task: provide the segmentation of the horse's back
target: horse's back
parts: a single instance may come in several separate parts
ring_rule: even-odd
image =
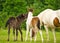
[[[41,21],[45,24],[53,25],[53,21],[56,16],[57,18],[56,12],[54,10],[50,9],[47,9],[45,10],[40,13],[42,16],[39,16]]]
[[[36,26],[39,30],[40,28],[40,21],[38,17],[33,17],[31,21],[32,28],[33,26],[35,28]]]
[[[39,18],[37,17],[33,17],[31,21],[32,25],[34,25],[38,22]]]
[[[40,20],[42,26],[42,22],[43,18],[46,19],[44,18],[49,19],[45,16],[51,15],[49,14],[54,10],[50,9],[45,9],[47,10],[42,11],[38,16]]]
[[[55,18],[56,16],[57,18],[56,12],[52,11],[53,12],[48,13],[50,12],[46,13],[47,14],[43,17],[43,21],[46,25],[47,24],[53,25],[53,21]]]
[[[50,12],[49,13],[54,10],[50,9],[47,9],[38,14],[38,17],[43,17],[45,14],[46,13]]]
[[[7,21],[5,27],[6,27],[14,22],[15,18],[14,17],[10,17]]]

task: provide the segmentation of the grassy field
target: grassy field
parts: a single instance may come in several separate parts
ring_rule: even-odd
[[[0,32],[0,43],[37,43],[42,43],[41,38],[39,32],[37,35],[37,41],[35,42],[34,41],[30,42],[29,38],[28,36],[28,40],[25,42],[26,41],[21,42],[20,37],[20,32],[18,36],[18,41],[16,41],[14,42],[13,39],[13,34],[11,29],[10,37],[10,41],[7,41],[7,30],[5,30],[1,29]],[[51,41],[47,42],[46,37],[46,33],[43,29],[43,31],[44,43],[54,43],[53,36],[52,32],[50,31],[49,30],[50,40]],[[60,32],[57,32],[56,30],[56,34],[57,42],[55,43],[60,43]],[[25,30],[21,30],[23,31],[23,37],[25,41],[25,39],[26,34],[25,36],[26,32]]]

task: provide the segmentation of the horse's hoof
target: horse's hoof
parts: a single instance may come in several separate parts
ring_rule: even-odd
[[[24,39],[20,40],[23,41],[23,40]]]
[[[16,41],[18,40],[13,40]]]
[[[21,41],[23,41],[22,39]]]
[[[42,39],[42,43],[44,42],[44,39]]]
[[[26,39],[25,42],[27,41]]]
[[[51,40],[47,39],[48,42]]]
[[[21,41],[23,41],[23,38],[21,38]]]
[[[9,41],[9,40],[10,39],[6,40]]]

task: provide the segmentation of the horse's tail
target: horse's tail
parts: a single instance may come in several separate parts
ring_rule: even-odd
[[[37,26],[39,30],[40,28],[40,20],[38,18]]]
[[[7,27],[9,23],[7,20],[5,27]]]

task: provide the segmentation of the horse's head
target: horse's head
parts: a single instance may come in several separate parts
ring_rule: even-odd
[[[34,9],[30,8],[26,10],[29,12],[33,12],[33,10]]]
[[[22,14],[20,15],[16,18],[22,19],[26,19],[28,16],[28,14]]]
[[[33,12],[33,9],[29,9],[30,12]]]
[[[28,17],[28,13],[26,14],[22,15],[26,18]]]
[[[22,17],[26,19],[28,16],[28,14],[22,14]]]

